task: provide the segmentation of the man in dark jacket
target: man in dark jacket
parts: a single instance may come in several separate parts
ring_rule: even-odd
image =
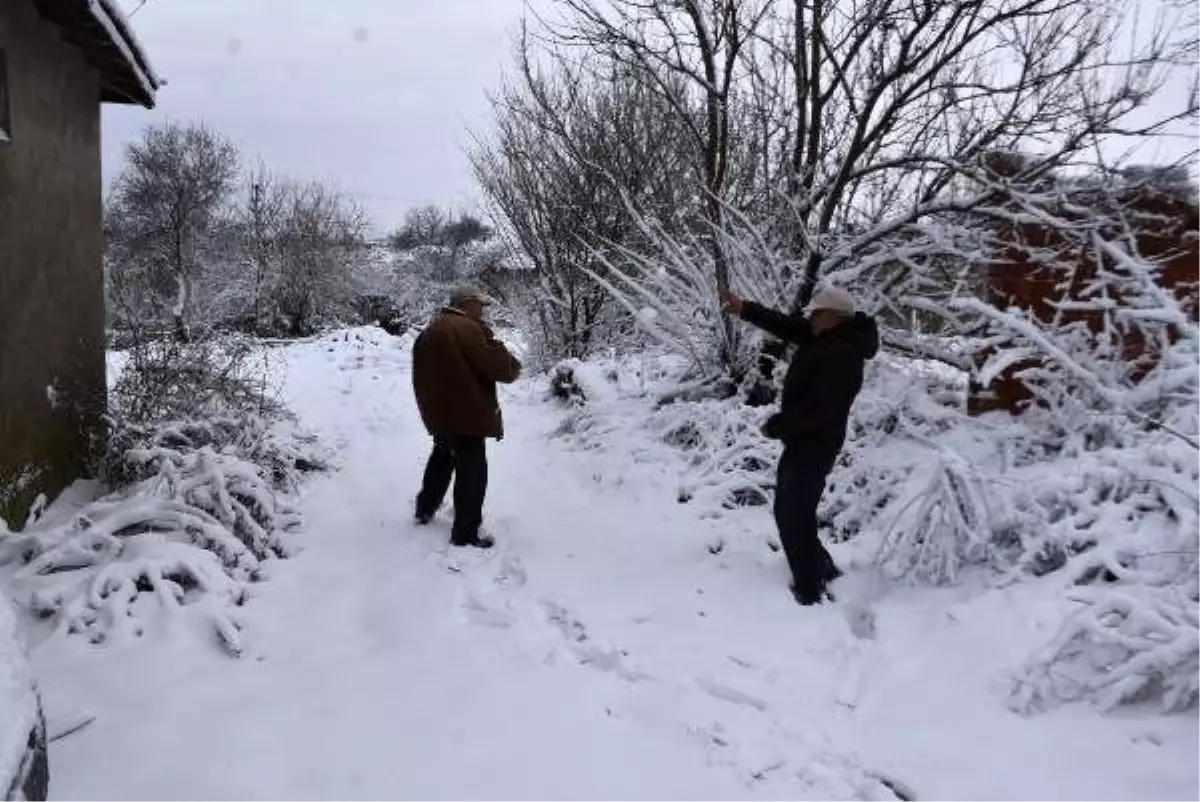
[[[451,293],[450,302],[417,337],[413,347],[413,385],[421,418],[435,442],[424,473],[423,485],[416,502],[416,519],[419,524],[428,523],[442,504],[453,477],[455,519],[451,539],[452,545],[491,548],[494,540],[479,533],[488,478],[485,439],[503,437],[503,424],[495,383],[513,383],[520,374],[521,364],[495,337],[483,318],[489,299],[473,288],[459,288]]]
[[[787,315],[727,293],[724,299],[724,310],[797,347],[784,381],[780,410],[769,418],[763,429],[764,436],[783,441],[784,448],[778,469],[774,511],[781,542],[793,575],[792,592],[799,603],[807,606],[828,598],[827,583],[842,575],[818,536],[817,509],[828,475],[843,444],[852,403],[862,387],[865,363],[877,353],[879,342],[875,319],[856,312],[853,297],[843,289],[831,287],[816,292],[805,316],[798,314]]]

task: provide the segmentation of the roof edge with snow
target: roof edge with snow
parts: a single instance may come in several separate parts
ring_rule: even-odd
[[[140,105],[151,109],[155,104],[155,94],[162,82],[155,74],[127,19],[113,0],[34,0],[34,4],[43,17],[57,25],[66,41],[82,50],[89,63],[97,69],[101,78],[101,101]]]

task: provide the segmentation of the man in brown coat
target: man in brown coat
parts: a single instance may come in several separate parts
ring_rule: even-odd
[[[413,381],[417,404],[424,423],[435,442],[425,470],[422,488],[416,502],[416,519],[419,524],[428,523],[442,504],[453,477],[455,518],[451,538],[452,545],[491,548],[494,540],[479,533],[488,476],[485,439],[503,437],[503,423],[496,392],[496,382],[511,383],[518,378],[522,364],[495,337],[483,318],[489,299],[474,288],[464,287],[452,291],[448,304],[418,336],[413,346]]]

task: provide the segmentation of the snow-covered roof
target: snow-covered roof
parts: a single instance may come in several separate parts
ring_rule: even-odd
[[[154,72],[126,17],[114,0],[33,0],[41,15],[61,27],[65,40],[80,48],[101,76],[102,101],[137,104],[148,107],[154,107],[156,91],[163,83]]]

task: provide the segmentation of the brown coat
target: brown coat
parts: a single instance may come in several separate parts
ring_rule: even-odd
[[[503,437],[503,423],[496,392],[496,382],[510,383],[518,378],[522,365],[494,336],[487,326],[454,309],[442,309],[416,339],[413,348],[413,385],[420,414],[427,429],[433,435],[461,435],[498,438]]]

